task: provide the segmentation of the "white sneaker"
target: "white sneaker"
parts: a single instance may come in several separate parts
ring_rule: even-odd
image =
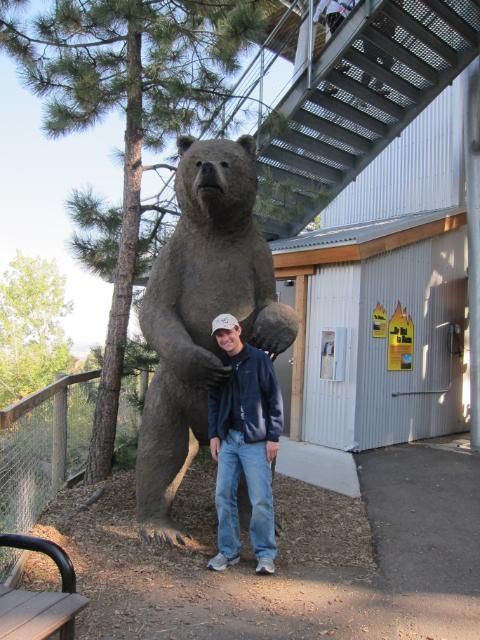
[[[240,556],[237,556],[231,559],[229,559],[220,552],[215,556],[208,561],[207,568],[212,570],[221,572],[225,570],[228,566],[233,566],[239,563],[240,559]]]
[[[259,558],[257,564],[256,573],[262,575],[271,575],[275,573],[275,568],[274,561],[270,559],[266,558]]]

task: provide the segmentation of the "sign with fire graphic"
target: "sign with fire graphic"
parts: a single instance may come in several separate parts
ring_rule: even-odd
[[[394,312],[389,322],[388,364],[387,371],[409,371],[413,370],[414,334],[414,324],[411,317],[407,312],[406,308],[402,309],[400,302],[398,301]]]
[[[372,338],[386,338],[387,334],[387,312],[385,308],[378,302],[372,313]]]

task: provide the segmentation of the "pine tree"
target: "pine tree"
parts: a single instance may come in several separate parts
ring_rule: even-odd
[[[39,16],[17,12],[26,4],[17,0],[0,0],[0,46],[18,60],[24,80],[33,91],[46,99],[44,126],[47,135],[54,137],[85,129],[97,123],[111,110],[121,110],[125,115],[124,177],[123,200],[114,286],[102,372],[86,472],[86,481],[92,483],[105,478],[111,470],[122,368],[127,334],[142,212],[140,193],[143,173],[142,150],[146,147],[161,151],[171,134],[192,130],[214,110],[226,92],[223,79],[237,70],[237,56],[247,41],[258,41],[262,4],[261,0],[67,0],[57,0]]]

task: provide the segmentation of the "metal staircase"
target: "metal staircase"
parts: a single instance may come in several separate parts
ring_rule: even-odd
[[[258,131],[259,149],[258,161],[260,188],[264,201],[275,201],[277,207],[292,211],[290,220],[277,226],[276,237],[288,237],[297,234],[377,156],[480,52],[480,0],[363,0],[327,44],[310,69],[306,69],[276,108],[277,115],[270,116]]]

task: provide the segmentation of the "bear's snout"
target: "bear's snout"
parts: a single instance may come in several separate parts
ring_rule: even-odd
[[[207,161],[201,163],[197,177],[196,184],[197,182],[197,189],[210,189],[212,188],[218,190],[223,193],[224,191],[221,182],[221,177],[214,163]]]
[[[212,175],[216,175],[215,169],[214,165],[210,162],[204,162],[201,167],[201,171],[203,175],[207,175],[208,176]]]

